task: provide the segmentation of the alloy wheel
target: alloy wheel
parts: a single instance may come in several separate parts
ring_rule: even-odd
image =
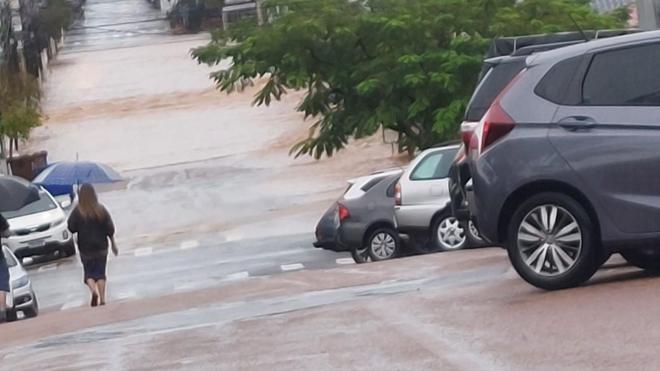
[[[458,220],[453,217],[443,219],[438,228],[437,235],[438,240],[445,250],[451,250],[460,248],[465,245],[466,239],[465,230]]]
[[[581,229],[575,217],[567,210],[559,206],[551,204],[545,204],[532,209],[523,219],[518,229],[517,240],[517,245],[524,263],[527,267],[538,275],[547,276],[556,276],[565,273],[575,265],[581,252],[583,238]]]
[[[396,241],[393,236],[385,232],[380,232],[373,237],[371,241],[371,250],[376,257],[380,260],[388,259],[388,258],[392,257],[396,250]]]

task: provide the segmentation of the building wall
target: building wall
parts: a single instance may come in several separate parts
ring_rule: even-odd
[[[593,0],[592,5],[597,11],[602,12],[608,12],[624,6],[632,4],[635,0]]]

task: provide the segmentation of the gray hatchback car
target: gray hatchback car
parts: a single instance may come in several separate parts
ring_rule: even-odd
[[[660,270],[660,119],[660,30],[587,42],[529,56],[517,67],[510,65],[509,77],[488,103],[485,113],[478,122],[465,124],[463,137],[467,145],[465,158],[452,173],[452,203],[458,216],[474,220],[483,237],[494,243],[505,244],[510,259],[517,272],[529,283],[544,289],[558,289],[576,286],[590,278],[611,253],[619,251],[630,264],[646,269]],[[488,85],[486,76],[480,86]]]

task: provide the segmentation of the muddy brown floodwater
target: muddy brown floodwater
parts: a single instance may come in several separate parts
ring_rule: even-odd
[[[391,147],[382,143],[380,136],[358,142],[335,157],[318,161],[308,158],[293,159],[288,153],[291,146],[306,135],[309,124],[294,110],[302,95],[294,91],[270,107],[253,107],[251,103],[260,83],[239,94],[228,95],[216,91],[208,75],[211,69],[192,60],[189,51],[207,42],[206,36],[169,36],[165,42],[105,50],[73,51],[61,54],[51,66],[46,88],[46,123],[35,131],[29,146],[30,150],[48,150],[50,162],[80,159],[107,163],[121,172],[128,180],[127,188],[103,193],[102,198],[115,216],[120,232],[120,241],[128,247],[150,244],[154,247],[167,240],[184,238],[203,233],[217,233],[227,239],[297,233],[312,233],[317,218],[339,194],[349,177],[401,164],[402,160],[391,156]]]

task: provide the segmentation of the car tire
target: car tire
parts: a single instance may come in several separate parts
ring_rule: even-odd
[[[39,313],[39,309],[38,302],[36,296],[34,296],[33,303],[33,305],[29,308],[23,311],[23,312],[27,318],[33,318],[37,317]]]
[[[483,246],[486,244],[485,242],[482,238],[475,224],[471,221],[472,220],[468,221],[466,230],[468,231],[468,246],[471,247],[476,247]]]
[[[372,261],[379,261],[388,260],[397,257],[400,251],[400,240],[398,234],[395,230],[388,228],[378,228],[371,233],[367,241],[367,249]]]
[[[14,310],[7,310],[6,313],[6,321],[8,322],[12,322],[17,321],[18,317],[17,312]]]
[[[75,245],[73,241],[70,241],[72,242],[66,244],[61,250],[61,253],[66,257],[68,257],[76,255],[76,250]]]
[[[357,248],[353,248],[351,249],[351,253],[352,257],[356,264],[361,264],[368,263],[370,258],[369,248],[368,245],[367,245]]]
[[[459,250],[465,248],[468,243],[468,239],[465,226],[459,221],[449,212],[445,212],[433,220],[430,230],[429,243],[426,251],[420,251],[418,247],[418,252],[423,253],[427,253],[441,251],[446,251]]]
[[[625,260],[632,265],[639,268],[650,271],[655,272],[660,272],[660,250],[653,248],[645,248],[641,249],[630,249],[621,251],[620,253]]]
[[[509,258],[515,269],[524,280],[537,287],[547,290],[556,290],[578,286],[592,277],[601,264],[603,256],[593,222],[582,205],[571,197],[560,193],[549,192],[534,195],[517,207],[508,227],[507,249]]]

